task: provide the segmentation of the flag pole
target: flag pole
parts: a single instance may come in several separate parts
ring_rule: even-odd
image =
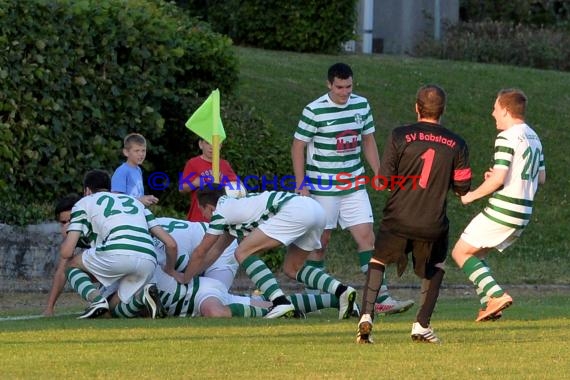
[[[221,144],[226,137],[220,114],[220,94],[217,88],[210,95],[198,108],[190,117],[185,124],[188,129],[195,133],[210,144],[213,150],[212,155],[212,177],[215,182],[220,183],[222,179],[220,176],[220,152]]]
[[[212,163],[212,167],[214,182],[219,183],[221,182],[220,173],[220,128],[219,124],[220,120],[219,113],[220,115],[220,100],[219,93],[217,90],[213,98],[212,117],[213,124],[212,145],[213,150]]]

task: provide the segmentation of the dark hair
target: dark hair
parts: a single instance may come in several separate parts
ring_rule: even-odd
[[[351,67],[348,65],[344,63],[334,63],[328,70],[328,81],[329,83],[333,83],[335,78],[343,79],[347,79],[354,76]]]
[[[60,212],[61,213],[67,211],[71,211],[76,202],[80,200],[81,196],[77,194],[69,194],[59,200],[56,204],[54,212],[55,214],[55,219],[58,220]]]
[[[527,98],[525,94],[521,90],[512,88],[514,89],[504,89],[500,91],[497,96],[497,99],[500,105],[510,113],[512,117],[520,119],[524,119],[525,115],[527,102]]]
[[[196,194],[199,206],[203,207],[207,205],[211,205],[216,206],[218,201],[220,197],[226,195],[224,187],[219,184],[215,183],[211,183],[204,186],[197,190]]]
[[[83,184],[84,189],[88,188],[94,193],[102,191],[109,191],[111,187],[111,179],[109,175],[106,171],[100,170],[95,169],[87,172],[84,177]]]
[[[57,202],[55,208],[54,212],[55,218],[59,223],[59,217],[62,212],[71,211],[73,207],[81,198],[81,196],[77,194],[69,194],[64,197]],[[90,244],[88,239],[84,236],[81,236],[76,245],[77,248],[84,249],[90,248]]]
[[[446,101],[446,94],[444,90],[437,85],[430,84],[421,87],[418,91],[416,97],[416,103],[418,107],[419,116],[422,118],[426,118],[430,119],[439,120],[445,111]]]

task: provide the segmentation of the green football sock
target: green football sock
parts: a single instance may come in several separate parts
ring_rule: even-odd
[[[487,304],[488,300],[488,297],[483,288],[479,287],[475,287],[475,289],[480,301],[481,309],[486,309]],[[488,265],[485,260],[481,260],[482,264],[489,270],[489,273],[491,273],[490,269]]]
[[[462,268],[463,271],[477,288],[481,288],[487,297],[498,297],[503,295],[504,293],[503,289],[499,286],[493,277],[490,272],[489,267],[485,266],[481,260],[474,256],[470,256],[465,262]]]
[[[141,290],[133,296],[129,302],[125,303],[121,301],[116,306],[112,311],[113,317],[132,318],[139,316],[139,314],[145,307],[143,299],[143,290]]]
[[[321,269],[325,272],[325,264],[324,260],[306,260],[304,265],[308,265],[317,268]],[[320,294],[321,291],[315,288],[310,287],[307,285],[305,285],[305,292],[308,294]]]
[[[101,300],[102,298],[97,288],[92,281],[89,275],[82,270],[78,268],[68,268],[65,273],[70,285],[80,296],[84,300],[88,302],[96,302]]]
[[[288,295],[287,298],[294,305],[296,309],[302,312],[307,313],[327,308],[339,308],[339,301],[337,297],[331,294],[318,294],[320,295],[312,294],[299,293],[297,294]]]
[[[233,303],[228,305],[231,311],[232,317],[244,317],[248,318],[253,317],[263,317],[268,313],[268,309],[254,306],[237,303]]]
[[[264,262],[264,261],[253,255],[246,258],[241,264],[249,278],[253,281],[258,289],[271,301],[272,301],[281,296],[285,295],[279,286],[273,274]]]
[[[373,250],[370,250],[366,251],[358,252],[358,258],[361,272],[365,274],[367,273],[368,269],[368,264],[370,260],[372,257],[374,251]]]
[[[298,271],[296,278],[300,282],[301,282],[312,288],[318,289],[327,293],[335,294],[338,288],[343,285],[340,282],[329,275],[321,269],[306,264]]]

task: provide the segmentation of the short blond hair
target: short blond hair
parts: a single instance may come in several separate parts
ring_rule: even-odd
[[[131,133],[124,137],[124,149],[128,149],[132,146],[131,145],[135,144],[143,146],[146,146],[146,140],[141,134],[137,133]]]

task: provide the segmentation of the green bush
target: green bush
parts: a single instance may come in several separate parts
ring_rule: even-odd
[[[0,195],[3,207],[0,216],[0,222],[23,224],[51,218],[51,209],[46,214],[46,204],[68,192],[80,192],[83,173],[92,168],[106,169],[111,173],[124,159],[121,154],[122,140],[127,133],[140,132],[149,140],[149,151],[145,165],[146,171],[181,171],[196,137],[184,127],[184,122],[213,89],[219,88],[225,99],[229,98],[237,80],[237,60],[232,50],[230,39],[212,31],[208,25],[190,18],[173,4],[157,1],[131,0],[0,0],[0,152]],[[222,115],[229,135],[245,121],[255,125],[255,135],[260,135],[258,142],[261,147],[268,138],[264,123],[241,109],[226,108]],[[161,203],[167,208],[183,197],[163,197]],[[239,154],[227,148],[226,153],[238,167]]]
[[[556,26],[567,26],[568,21],[570,21],[570,4],[568,1],[556,0],[513,0],[507,1],[485,0],[461,0],[460,5],[460,15],[462,21],[471,22],[478,22],[490,20],[497,21],[510,22],[514,24],[518,24],[553,27]]]
[[[246,184],[248,188],[254,191],[281,189],[280,185],[275,187],[270,184],[264,184],[256,178],[280,178],[291,172],[291,164],[289,156],[290,141],[286,141],[279,135],[274,134],[272,124],[259,116],[256,111],[239,103],[232,97],[225,98],[222,93],[221,114],[227,137],[222,146],[221,157],[228,160],[237,175],[244,179],[249,178]],[[187,148],[183,158],[170,163],[166,162],[159,168],[153,169],[165,172],[171,181],[170,185],[163,191],[153,193],[162,200],[165,199],[179,210],[186,210],[189,206],[189,197],[178,194],[179,181],[186,160],[200,154],[197,136],[191,135],[185,127],[175,126],[158,141],[162,149],[174,149],[178,143],[177,139],[167,137],[174,135],[187,136],[188,142],[183,145]],[[149,151],[149,155],[155,156],[153,148]]]
[[[539,28],[519,24],[515,26],[509,22],[487,21],[473,23],[460,23],[447,29],[443,41],[435,41],[429,38],[422,41],[416,46],[415,55],[420,56],[428,56],[441,59],[460,60],[487,63],[494,63],[566,71],[570,71],[570,34],[553,29]]]
[[[354,38],[354,31],[356,24],[356,0],[303,0],[281,1],[251,0],[234,0],[209,2],[200,0],[177,1],[182,7],[190,10],[191,14],[204,18],[211,24],[213,29],[231,37],[236,44],[276,50],[284,50],[302,52],[339,52],[342,43]]]

